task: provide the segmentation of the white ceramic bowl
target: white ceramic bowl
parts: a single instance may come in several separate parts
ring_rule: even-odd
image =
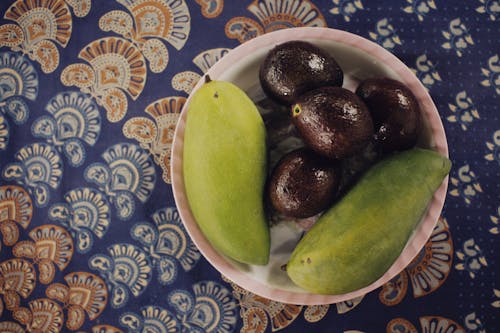
[[[245,91],[253,99],[259,99],[263,96],[258,77],[258,68],[269,50],[278,44],[292,40],[304,40],[312,43],[331,53],[344,71],[344,87],[353,90],[360,80],[370,77],[390,77],[401,81],[409,87],[418,99],[423,115],[423,128],[417,145],[435,150],[448,157],[448,150],[444,129],[437,110],[427,91],[410,69],[405,66],[400,60],[379,45],[361,37],[347,32],[325,28],[293,28],[269,33],[251,40],[233,49],[213,66],[208,72],[212,80],[223,80],[232,82]],[[186,116],[189,103],[189,98],[181,114],[175,133],[172,154],[173,193],[180,215],[189,234],[203,255],[218,271],[238,285],[256,294],[273,300],[287,303],[308,305],[329,304],[348,300],[365,294],[383,285],[405,268],[424,246],[434,228],[443,206],[446,194],[448,179],[446,178],[434,195],[425,215],[418,225],[403,251],[395,262],[383,276],[367,287],[343,295],[320,295],[310,293],[293,284],[284,271],[280,270],[280,266],[286,263],[300,235],[300,230],[290,223],[283,223],[271,228],[271,254],[269,264],[265,266],[251,266],[238,263],[217,252],[209,243],[199,228],[191,212],[185,193],[183,178],[183,140]],[[199,81],[194,91],[202,85],[204,80]]]

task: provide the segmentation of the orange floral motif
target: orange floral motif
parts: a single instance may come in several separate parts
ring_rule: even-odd
[[[252,19],[245,17],[234,17],[226,24],[225,29],[226,36],[232,39],[236,39],[241,43],[265,33],[281,29],[306,26],[313,27],[327,27],[326,21],[319,9],[309,0],[255,0],[246,8],[257,17],[260,23]]]
[[[0,46],[5,46],[9,47],[14,51],[19,51],[28,55],[31,59],[40,63],[42,70],[46,73],[51,73],[59,66],[59,52],[55,44],[57,44],[64,48],[69,42],[72,30],[72,17],[68,6],[64,0],[17,0],[9,7],[5,13],[4,18],[16,22],[16,24],[8,24],[0,26]]]
[[[407,267],[407,268],[389,282],[383,286],[379,294],[380,301],[386,305],[390,306],[399,304],[406,295],[410,281],[413,289],[413,296],[416,298],[430,294],[439,288],[446,280],[452,266],[453,250],[453,244],[448,224],[444,218],[440,218],[429,239],[425,246],[422,250]]]
[[[119,10],[113,10],[102,16],[99,22],[99,27],[104,31],[111,31],[120,35],[135,45],[149,62],[149,66],[152,72],[156,73],[160,73],[167,67],[169,55],[166,46],[161,40],[168,42],[178,50],[182,49],[188,38],[190,30],[190,15],[188,7],[184,0],[116,0],[126,7],[129,13]]]
[[[70,262],[74,252],[73,241],[67,230],[59,226],[47,224],[34,229],[28,234],[33,241],[22,241],[16,244],[13,249],[13,254],[17,257],[22,257],[31,259],[34,263],[38,264],[39,274],[39,281],[43,284],[47,284],[52,281],[56,273],[55,266],[57,266],[61,271],[65,269]]]
[[[6,322],[0,322],[0,332],[5,333],[25,333],[25,331],[22,326],[17,323],[8,321],[4,321]]]
[[[91,6],[91,0],[65,0],[68,5],[72,7],[75,16],[80,17],[84,17],[90,12]]]
[[[85,314],[86,312],[90,320],[95,320],[102,312],[105,308],[107,303],[108,293],[105,283],[101,278],[91,273],[83,272],[74,272],[65,276],[66,285],[59,283],[55,283],[49,286],[46,290],[47,297],[61,302],[67,310],[67,314],[66,327],[71,330],[77,330],[82,326],[85,320]]]
[[[215,18],[221,14],[223,10],[224,4],[224,0],[196,0],[196,1],[201,7],[203,16],[210,19]]]
[[[36,299],[29,302],[29,308],[21,307],[14,309],[13,314],[13,318],[26,327],[25,331],[27,332],[42,333],[40,332],[49,333],[57,333],[61,331],[64,320],[62,309],[57,303],[49,299],[44,298],[40,299]]]
[[[29,195],[22,187],[13,185],[11,186],[0,186],[0,231],[2,234],[2,240],[5,245],[10,246],[14,245],[18,241],[19,235],[18,224],[24,229],[26,229],[30,223],[33,215],[33,209],[31,197]]]
[[[231,50],[227,48],[216,48],[204,51],[199,54],[193,59],[193,63],[200,69],[202,73],[206,73],[209,69],[212,66],[225,55]],[[184,92],[189,95],[197,83],[201,79],[201,75],[195,72],[191,71],[184,71],[176,74],[172,79],[172,85],[175,90]]]
[[[3,294],[5,306],[0,298],[0,316],[1,314],[1,308],[5,307],[7,310],[12,310],[20,306],[20,297],[27,298],[32,292],[36,284],[36,278],[35,269],[31,263],[23,259],[16,259],[5,260],[4,262],[0,263],[0,294]]]
[[[108,37],[94,41],[82,49],[79,54],[79,58],[87,61],[90,65],[80,63],[70,65],[64,69],[61,75],[61,82],[67,86],[76,86],[84,93],[89,94],[96,99],[97,103],[105,108],[107,112],[107,117],[110,122],[119,122],[125,115],[128,108],[126,93],[135,101],[144,89],[147,73],[144,56],[135,45],[123,38]]]
[[[424,333],[438,333],[442,332],[451,333],[466,333],[465,329],[454,321],[447,318],[442,317],[438,316],[425,316],[419,318],[422,330],[420,332]],[[395,318],[388,323],[386,329],[386,333],[420,333],[411,322],[403,318]]]
[[[139,142],[141,147],[149,151],[154,158],[155,163],[159,165],[163,171],[163,180],[167,183],[171,183],[170,164],[171,147],[176,124],[183,106],[187,98],[174,96],[164,98],[154,102],[146,107],[145,112],[149,114],[153,119],[142,117],[135,117],[128,120],[123,127],[123,132],[125,137],[134,139]]]
[[[325,305],[307,306],[287,304],[271,300],[254,294],[242,288],[230,281],[224,276],[221,277],[232,286],[233,291],[233,295],[238,302],[241,309],[241,315],[243,323],[240,333],[264,333],[271,321],[272,332],[281,330],[287,327],[298,318],[304,307],[305,308],[303,316],[305,320],[312,323],[320,321],[327,313],[329,309],[329,305]],[[364,297],[360,297],[353,300],[336,304],[337,312],[341,314],[348,312],[358,305]]]

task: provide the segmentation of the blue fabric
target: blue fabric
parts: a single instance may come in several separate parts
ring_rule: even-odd
[[[2,237],[0,255],[0,332],[34,331],[41,326],[42,332],[272,332],[496,332],[499,328],[500,286],[498,266],[500,203],[500,133],[499,110],[500,81],[499,36],[500,3],[492,0],[457,1],[407,0],[381,2],[364,0],[262,0],[248,1],[198,0],[65,0],[3,0],[0,4],[0,148],[0,230]],[[444,210],[432,237],[417,258],[392,282],[354,301],[322,306],[300,306],[273,302],[256,296],[228,282],[202,257],[183,228],[172,196],[169,159],[173,129],[189,91],[206,69],[233,47],[263,33],[297,25],[330,27],[352,32],[379,43],[411,67],[430,92],[445,127],[453,166]]]

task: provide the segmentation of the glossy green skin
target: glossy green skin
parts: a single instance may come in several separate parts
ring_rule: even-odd
[[[224,255],[240,262],[259,265],[266,264],[269,258],[270,241],[269,230],[265,214],[263,197],[266,174],[266,135],[264,123],[255,105],[240,88],[230,83],[219,81],[212,81],[205,84],[192,96],[188,111],[184,137],[183,168],[185,187],[191,210],[202,232],[213,246]]]
[[[394,262],[400,254],[416,225],[422,217],[434,193],[441,184],[451,168],[451,162],[446,158],[430,150],[412,149],[391,156],[373,166],[338,203],[325,212],[313,227],[304,236],[294,250],[287,266],[287,273],[294,283],[308,291],[321,294],[343,294],[368,286],[382,276]]]

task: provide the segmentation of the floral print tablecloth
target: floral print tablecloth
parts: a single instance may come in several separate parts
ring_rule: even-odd
[[[500,283],[498,266],[500,203],[500,124],[499,120],[500,72],[500,3],[495,0],[396,0],[392,1],[354,0],[0,0],[0,154],[0,332],[221,332],[448,332],[500,332]],[[360,298],[334,305],[304,306],[274,302],[255,295],[227,281],[201,255],[187,235],[173,201],[169,168],[172,138],[177,119],[188,94],[206,70],[231,49],[248,40],[268,32],[295,26],[331,27],[352,32],[373,40],[403,60],[426,86],[438,107],[446,131],[453,165],[445,207],[430,240],[413,262],[388,284]]]

